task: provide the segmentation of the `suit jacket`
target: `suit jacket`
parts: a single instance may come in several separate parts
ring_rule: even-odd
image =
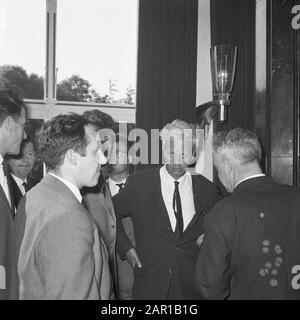
[[[86,208],[92,216],[104,241],[109,254],[110,267],[111,269],[113,280],[115,297],[118,298],[118,274],[117,270],[116,245],[116,218],[113,204],[108,186],[105,183],[105,193],[99,191],[99,188],[84,188],[83,193],[83,201]]]
[[[297,274],[300,270],[300,252],[299,248],[300,238],[300,190],[289,186],[278,184],[266,177],[258,177],[241,182],[236,188],[231,196],[218,203],[205,218],[205,233],[204,238],[196,265],[196,280],[201,293],[208,299],[300,299],[300,289],[296,290],[297,284]]]
[[[10,176],[12,191],[13,198],[14,200],[15,210],[17,210],[18,205],[20,201],[23,196],[23,195],[19,187],[16,182],[13,178],[14,177]],[[27,187],[29,191],[30,190],[32,186],[32,185],[28,179],[27,183]]]
[[[203,232],[202,222],[204,215],[221,198],[215,185],[200,175],[193,175],[192,179],[195,209],[196,213],[179,240],[172,229],[161,191],[159,168],[142,171],[128,178],[124,189],[113,198],[117,215],[119,228],[121,218],[129,215],[132,219],[136,243],[136,250],[142,264],[142,269],[135,267],[134,272],[133,299],[195,299],[200,298],[194,283],[194,267],[198,251],[196,240]],[[125,256],[126,252],[133,246],[121,227],[117,240],[117,248],[121,256]]]
[[[20,233],[24,233],[22,242],[18,241],[20,248],[16,247],[19,253],[18,264],[18,271],[20,282],[20,299],[108,299],[110,292],[110,275],[106,248],[100,237],[96,226],[91,216],[66,185],[56,178],[47,174],[42,181],[28,192],[21,202],[19,210],[25,210],[16,216],[26,218],[25,229],[16,227]],[[20,223],[24,224],[23,218]]]
[[[0,300],[15,299],[18,297],[17,282],[17,270],[14,258],[14,214],[14,209],[13,194],[10,175],[7,175],[8,186],[12,205],[11,208],[3,190],[0,184]]]

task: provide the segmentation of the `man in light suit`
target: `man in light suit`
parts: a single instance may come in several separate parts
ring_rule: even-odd
[[[21,201],[19,207],[22,212],[16,216],[26,217],[25,229],[23,237],[19,235],[19,247],[18,270],[20,282],[20,299],[108,299],[110,294],[110,276],[107,252],[93,219],[81,203],[82,199],[79,189],[85,186],[95,186],[99,178],[101,165],[106,162],[95,128],[88,123],[83,117],[75,114],[69,115],[60,115],[45,123],[39,133],[38,142],[38,147],[49,172],[42,181],[29,191]],[[16,229],[22,234],[22,227]],[[24,226],[24,221],[20,223]]]
[[[123,217],[130,216],[133,224],[136,243],[135,248],[121,227],[117,239],[117,248],[121,257],[126,257],[134,268],[133,299],[196,299],[200,298],[194,282],[194,268],[198,251],[197,239],[203,234],[202,222],[205,213],[220,199],[220,195],[215,185],[202,176],[190,173],[187,169],[190,164],[194,162],[193,152],[195,151],[195,128],[183,121],[176,120],[162,129],[161,134],[163,146],[163,153],[166,164],[160,168],[145,170],[128,177],[124,189],[113,198],[119,226]],[[180,142],[185,135],[185,142],[192,148],[183,148]]]
[[[106,175],[107,168],[105,166],[96,186],[94,187],[83,188],[81,191],[83,198],[83,203],[93,218],[98,228],[98,230],[104,241],[109,255],[109,262],[112,278],[113,289],[110,298],[115,299],[119,299],[118,288],[118,278],[117,261],[115,245],[116,243],[116,218],[109,188],[106,182],[107,174]],[[98,132],[103,144],[105,153],[108,153],[108,143],[111,139],[106,140],[107,138],[106,134],[114,136],[114,132],[109,128],[113,128],[114,123],[113,119],[108,115],[98,110],[90,110],[83,113],[83,117],[92,125],[93,125]]]
[[[260,167],[261,148],[255,134],[248,130],[238,128],[225,132],[220,132],[215,135],[213,148],[214,158],[214,164],[217,169],[220,180],[226,188],[232,195],[221,201],[205,216],[204,226],[205,232],[196,265],[196,279],[200,294],[209,299],[300,299],[300,252],[299,248],[300,238],[300,189],[276,183],[264,175]]]
[[[3,159],[5,155],[10,154],[17,155],[20,151],[20,146],[23,138],[25,138],[24,127],[26,119],[25,107],[22,98],[15,94],[12,90],[6,89],[1,89],[0,92],[0,300],[13,299],[17,299],[17,273],[16,266],[14,262],[14,240],[13,227],[14,207],[12,187],[7,164]]]

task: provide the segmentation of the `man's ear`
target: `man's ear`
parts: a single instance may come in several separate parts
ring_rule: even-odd
[[[224,168],[225,168],[226,174],[231,174],[233,170],[232,164],[230,160],[226,157],[222,157],[224,158],[222,159]]]
[[[69,149],[66,153],[66,158],[72,165],[76,166],[78,164],[80,156],[78,153],[71,149]]]
[[[10,116],[9,116],[4,120],[3,125],[3,126],[7,132],[9,134],[13,133],[14,129],[15,123],[14,119]]]

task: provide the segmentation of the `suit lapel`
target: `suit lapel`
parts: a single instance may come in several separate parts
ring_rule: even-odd
[[[8,200],[4,191],[1,185],[0,186],[0,197],[7,207],[7,209],[11,211],[11,210]]]
[[[198,220],[203,214],[201,202],[201,189],[200,189],[196,179],[195,178],[193,174],[192,176],[192,181],[193,197],[194,201],[195,213],[192,219],[187,227],[184,232],[185,233],[195,225]]]
[[[108,208],[107,209],[109,210],[107,210],[109,214],[110,215],[112,220],[116,223],[116,217],[114,207],[112,200],[111,192],[110,191],[109,187],[107,183],[105,183],[105,194],[104,198]],[[102,203],[101,204],[102,206]]]
[[[154,170],[152,186],[151,190],[152,196],[152,200],[155,205],[154,206],[155,209],[154,212],[157,230],[162,230],[165,235],[168,235],[173,237],[175,236],[171,227],[171,226],[168,213],[163,199],[161,188],[160,172],[160,168],[158,168]]]
[[[14,198],[12,182],[12,178],[9,172],[8,166],[6,162],[4,161],[2,162],[3,168],[3,170],[7,180],[7,182],[11,206],[10,205],[2,186],[0,186],[1,188],[1,195],[3,200],[5,200],[5,202],[11,213],[12,217],[14,217],[15,213],[15,209]]]
[[[22,197],[23,196],[21,191],[14,179],[10,176],[10,180],[9,187],[10,191],[11,199],[13,199],[13,202],[15,206],[15,208],[17,208],[20,200]]]

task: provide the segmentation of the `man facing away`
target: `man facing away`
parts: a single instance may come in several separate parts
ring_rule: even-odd
[[[194,129],[184,121],[175,120],[161,131],[161,136],[163,144],[163,154],[167,164],[161,167],[142,171],[128,177],[124,189],[113,198],[118,221],[119,232],[117,240],[117,248],[121,258],[126,257],[134,268],[133,299],[195,299],[200,298],[194,282],[194,268],[198,251],[197,239],[203,232],[202,222],[204,215],[221,198],[215,185],[200,175],[191,175],[186,167],[193,162],[193,148],[182,149],[181,140],[186,129],[188,134],[184,140],[195,147]],[[121,218],[130,216],[133,224],[136,243],[135,248],[126,235],[121,225]],[[177,134],[180,139],[175,139]]]
[[[24,130],[26,120],[26,116],[24,104],[22,98],[15,94],[12,90],[6,89],[1,89],[0,92],[0,300],[9,299],[15,299],[17,296],[17,276],[16,267],[14,263],[14,242],[13,227],[14,207],[12,190],[9,177],[7,164],[3,159],[6,155],[11,154],[15,155],[19,153],[22,139],[26,137]]]
[[[18,262],[18,270],[20,282],[20,299],[108,299],[110,291],[110,277],[107,252],[104,244],[99,236],[97,228],[92,218],[81,203],[82,199],[79,189],[85,186],[95,186],[99,178],[101,165],[106,162],[94,127],[89,124],[83,117],[75,114],[69,115],[60,115],[45,123],[39,133],[38,140],[38,147],[46,166],[49,171],[40,183],[30,190],[20,202],[19,209],[25,211],[20,214],[26,217],[24,235],[20,247],[20,252]]]
[[[204,223],[205,232],[196,265],[196,279],[201,295],[209,299],[300,299],[300,252],[299,248],[300,238],[300,189],[276,183],[263,174],[259,164],[261,153],[261,149],[255,134],[248,130],[238,128],[227,132],[220,132],[215,135],[213,147],[214,163],[221,182],[232,195],[220,202],[206,215]]]

